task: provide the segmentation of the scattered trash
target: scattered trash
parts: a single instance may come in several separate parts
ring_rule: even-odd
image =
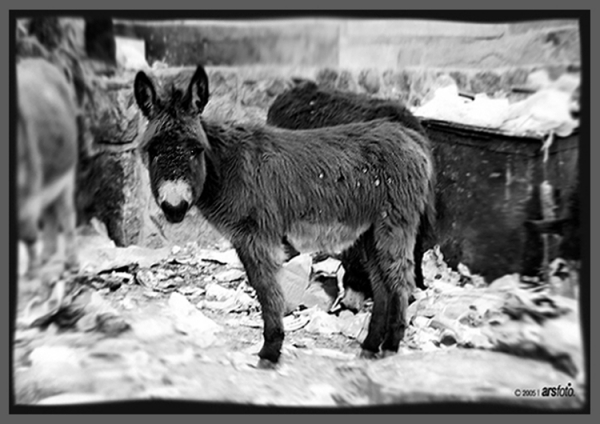
[[[531,86],[532,95],[525,99],[511,104],[508,98],[490,98],[484,93],[475,94],[471,100],[461,95],[455,83],[437,89],[432,99],[413,111],[415,115],[424,118],[442,120],[484,128],[488,128],[502,131],[512,135],[521,135],[535,134],[539,136],[544,136],[552,132],[562,137],[570,135],[579,125],[579,120],[572,117],[572,112],[579,109],[575,94],[580,84],[580,76],[571,74],[565,74],[552,83],[547,77],[541,78],[537,74],[533,79]]]
[[[356,314],[356,315],[348,311],[344,311],[340,314],[339,319],[341,322],[341,333],[347,337],[356,340],[360,343],[362,343],[366,337],[371,314],[363,312]]]
[[[246,276],[245,271],[238,269],[229,269],[216,274],[215,274],[214,278],[218,281],[225,282],[231,282],[243,279]]]
[[[291,332],[296,331],[306,326],[310,321],[310,317],[306,315],[289,315],[283,318],[284,326],[284,330],[287,332]]]
[[[95,279],[96,281],[93,288],[100,289],[106,287],[113,291],[118,289],[124,284],[128,285],[136,281],[135,277],[132,273],[124,272],[113,271],[109,273],[102,273],[97,275]]]
[[[145,58],[145,41],[142,39],[136,39],[128,37],[122,37],[116,36],[114,37],[116,49],[116,60],[119,68],[130,70],[148,69],[149,66]]]
[[[142,286],[156,291],[168,293],[178,289],[179,287],[184,281],[181,277],[173,276],[171,272],[164,270],[141,268],[135,275],[135,280]]]
[[[327,278],[319,281],[312,281],[304,293],[300,302],[300,304],[308,308],[316,307],[326,312],[330,311],[333,305],[335,298],[330,295],[327,291],[327,283],[331,281],[331,278]],[[333,287],[337,293],[337,284],[334,284]],[[332,285],[330,284],[330,289]]]
[[[312,270],[315,277],[336,277],[339,270],[342,265],[340,261],[333,258],[329,257],[323,261],[317,262],[312,265]]]
[[[201,260],[211,262],[215,262],[223,265],[227,265],[233,268],[243,269],[243,266],[236,253],[234,249],[230,249],[225,251],[209,250],[201,250],[198,252],[198,256]]]
[[[329,314],[325,312],[318,309],[312,311],[310,318],[310,321],[305,328],[307,332],[317,333],[323,335],[329,335],[341,332],[341,324],[337,317]]]
[[[277,274],[276,278],[283,291],[286,304],[284,314],[288,314],[295,310],[300,304],[304,294],[310,283],[311,268],[312,260],[311,256],[307,254],[301,254],[286,262]]]
[[[177,288],[177,292],[178,292],[188,297],[196,297],[207,293],[205,288],[198,287],[194,285],[187,285],[185,286],[181,286]]]
[[[228,289],[221,286],[215,283],[211,283],[206,286],[206,300],[199,301],[196,306],[201,309],[206,308],[216,310],[220,310],[226,313],[248,311],[258,306],[257,302],[244,292],[244,285],[240,284],[236,290]]]
[[[520,279],[518,274],[511,274],[498,278],[488,285],[490,289],[499,290],[515,290],[519,289],[520,285]]]

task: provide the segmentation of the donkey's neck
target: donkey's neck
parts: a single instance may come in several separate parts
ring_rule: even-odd
[[[205,152],[205,156],[207,171],[207,175],[203,193],[199,202],[209,205],[216,201],[224,186],[228,183],[224,178],[236,174],[235,170],[240,167],[247,140],[248,128],[232,123],[218,123],[202,119],[202,126],[207,137],[208,141],[209,147]]]

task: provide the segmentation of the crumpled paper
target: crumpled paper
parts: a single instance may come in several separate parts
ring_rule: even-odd
[[[572,117],[572,112],[577,111],[579,107],[576,94],[580,84],[580,76],[572,74],[565,74],[556,80],[552,82],[545,71],[539,71],[531,74],[526,87],[535,93],[523,100],[511,104],[507,98],[490,98],[484,93],[475,94],[474,100],[460,95],[457,85],[453,83],[436,90],[432,99],[420,107],[413,110],[414,114],[419,117],[440,120],[478,127],[494,129],[517,135],[524,135],[533,134],[543,136],[553,133],[561,137],[566,137],[579,127],[579,120]]]

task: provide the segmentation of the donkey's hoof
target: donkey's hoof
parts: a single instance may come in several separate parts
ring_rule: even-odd
[[[266,370],[272,370],[276,369],[277,365],[278,364],[267,359],[261,358],[258,362],[256,368]]]
[[[377,353],[369,350],[363,349],[362,349],[359,354],[358,357],[362,359],[374,359],[377,357]]]

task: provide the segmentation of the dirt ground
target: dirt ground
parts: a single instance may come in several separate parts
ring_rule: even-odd
[[[412,307],[410,325],[398,354],[384,359],[366,360],[357,357],[368,324],[369,301],[356,314],[346,310],[331,315],[326,312],[332,300],[319,286],[313,272],[308,275],[313,296],[301,297],[292,313],[285,318],[286,334],[281,361],[274,369],[259,368],[257,353],[262,344],[262,323],[259,306],[236,257],[225,242],[158,250],[114,247],[99,235],[80,237],[82,269],[78,274],[64,274],[43,285],[40,279],[19,278],[13,351],[14,392],[16,405],[56,405],[156,399],[222,402],[238,405],[265,405],[295,407],[347,407],[457,401],[473,405],[479,402],[560,409],[580,408],[584,401],[586,384],[577,358],[565,365],[548,359],[553,356],[579,358],[581,351],[580,339],[568,340],[552,334],[549,338],[559,341],[543,355],[515,352],[514,346],[526,346],[522,336],[535,327],[510,327],[516,320],[495,316],[496,328],[501,321],[502,334],[475,333],[486,325],[473,325],[473,310],[485,303],[487,317],[500,303],[506,311],[506,291],[487,292],[473,279],[470,286],[460,287],[462,276],[443,267],[444,263],[430,261],[426,275],[436,274],[437,283],[420,295]],[[575,395],[544,400],[539,388],[561,385],[574,390]],[[552,307],[537,305],[537,315],[562,316],[547,323],[565,323],[567,316],[558,302]],[[524,387],[539,390],[535,397],[515,397],[513,391]],[[566,332],[563,325],[554,330],[536,324],[537,340],[547,331]],[[455,318],[464,324],[469,311],[469,328],[450,323]],[[504,360],[506,367],[496,367]]]

